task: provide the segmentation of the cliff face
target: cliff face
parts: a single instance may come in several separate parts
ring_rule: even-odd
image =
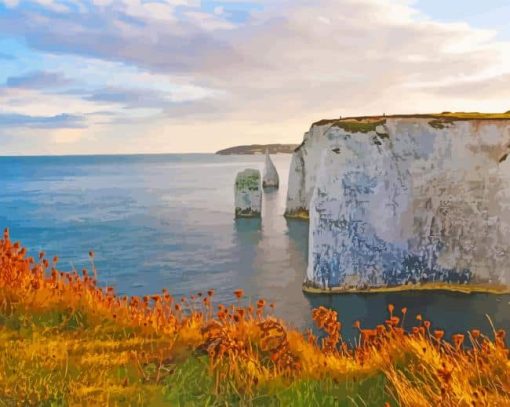
[[[296,150],[293,154],[291,161],[288,184],[286,211],[286,216],[296,216],[308,212],[310,201],[316,181],[316,175],[319,169],[322,151],[330,145],[330,141],[326,134],[331,125],[313,125],[309,131],[305,133],[303,142]]]
[[[314,125],[293,157],[289,182],[288,212],[310,209],[309,264],[305,283],[320,288],[364,288],[430,282],[510,284],[510,159],[506,159],[510,149],[510,120],[460,120],[425,117],[368,118],[358,121],[322,122]]]

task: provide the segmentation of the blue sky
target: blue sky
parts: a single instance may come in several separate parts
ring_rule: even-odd
[[[479,0],[453,1],[437,0],[420,0],[416,3],[416,7],[432,18],[441,21],[449,22],[456,21],[464,21],[475,27],[497,30],[499,39],[510,40],[510,25],[508,21],[510,17],[510,3],[506,0],[487,0],[483,1]]]
[[[63,154],[187,152],[209,152],[231,145],[248,143],[299,142],[311,122],[322,118],[344,115],[441,111],[508,111],[510,105],[510,3],[500,0],[479,1],[399,0],[227,0],[0,0],[0,154]]]

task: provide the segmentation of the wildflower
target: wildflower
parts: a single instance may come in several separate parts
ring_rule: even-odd
[[[471,335],[473,339],[477,339],[480,335],[480,330],[478,329],[472,329],[471,331]]]
[[[389,304],[388,306],[388,310],[390,314],[390,318],[392,315],[394,310],[394,306],[393,304]]]
[[[463,343],[464,339],[464,335],[462,334],[454,334],[452,337],[454,344],[457,350],[459,350],[461,347]]]
[[[439,341],[440,340],[443,338],[444,334],[444,330],[434,330],[434,338]]]
[[[241,299],[244,295],[244,291],[241,289],[236,289],[234,292],[234,294],[237,299]]]

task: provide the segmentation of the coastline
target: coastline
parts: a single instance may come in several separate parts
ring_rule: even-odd
[[[305,209],[300,209],[294,211],[288,212],[287,211],[284,215],[285,218],[289,219],[306,221],[307,222],[310,220],[309,215],[309,211]]]
[[[425,291],[454,292],[466,294],[482,293],[493,294],[510,294],[510,287],[506,286],[486,284],[460,284],[438,283],[412,284],[397,286],[365,288],[345,288],[337,287],[326,289],[311,286],[305,282],[302,286],[302,292],[315,295],[326,294],[336,295],[349,294],[370,294],[415,291]]]

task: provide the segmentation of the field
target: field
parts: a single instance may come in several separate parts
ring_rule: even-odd
[[[448,338],[422,315],[407,315],[407,310],[388,306],[388,319],[377,326],[368,328],[358,321],[359,341],[354,348],[342,341],[341,323],[336,312],[322,307],[313,310],[313,319],[323,334],[318,338],[310,332],[298,332],[273,316],[274,306],[260,299],[255,303],[248,303],[241,288],[233,293],[234,305],[215,304],[213,290],[175,299],[166,289],[158,294],[142,297],[120,297],[109,287],[98,287],[93,252],[89,270],[62,272],[58,270],[58,258],[47,259],[42,252],[37,259],[27,257],[25,248],[11,241],[7,229],[0,241],[0,406],[134,405],[209,406],[242,405],[291,406],[505,406],[510,405],[510,366],[504,331],[494,328],[493,332],[483,333],[475,328]]]

